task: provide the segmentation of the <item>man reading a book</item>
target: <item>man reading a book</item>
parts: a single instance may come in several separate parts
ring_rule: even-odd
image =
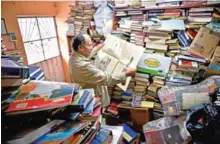
[[[81,87],[82,85],[82,88],[94,88],[95,90],[96,95],[101,95],[102,101],[104,107],[108,105],[110,102],[110,98],[108,94],[107,86],[111,86],[115,85],[119,83],[125,83],[127,77],[131,76],[131,77],[135,76],[136,69],[128,69],[126,72],[122,73],[118,73],[118,75],[114,76],[110,75],[99,69],[98,69],[90,58],[91,53],[93,53],[92,41],[89,35],[86,35],[80,34],[76,36],[72,45],[72,47],[74,51],[71,56],[69,61],[70,73],[72,82],[80,84]],[[96,48],[97,51],[103,47],[103,43]]]

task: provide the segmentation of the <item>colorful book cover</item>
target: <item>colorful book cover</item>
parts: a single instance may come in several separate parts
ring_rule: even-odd
[[[168,76],[168,72],[171,64],[171,59],[170,57],[166,57],[161,55],[154,54],[150,54],[144,53],[141,58],[139,62],[137,67],[137,71],[140,72],[150,74],[154,76],[161,76],[166,77]]]
[[[41,109],[50,107],[53,108],[67,105],[71,103],[72,102],[73,94],[77,87],[77,84],[72,84],[56,82],[42,81],[30,81],[29,83],[23,86],[13,102],[10,105],[6,112],[11,112],[36,109]]]
[[[35,143],[39,143],[37,144],[48,142],[48,143],[52,141],[54,142],[59,141],[60,143],[64,141],[74,134],[78,132],[82,129],[88,125],[88,122],[82,122],[70,121],[68,122],[67,122],[62,125],[56,129],[55,129],[46,135],[42,137],[35,141],[37,142]]]

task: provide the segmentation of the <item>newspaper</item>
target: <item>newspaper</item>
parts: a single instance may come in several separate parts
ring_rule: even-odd
[[[100,69],[107,73],[112,75],[113,77],[120,73],[124,73],[129,68],[136,68],[137,65],[141,57],[144,52],[144,48],[140,46],[136,46],[135,44],[130,43],[115,36],[109,35],[108,35],[105,40],[103,49],[98,52],[95,62],[95,65]],[[128,77],[125,84],[117,84],[122,90],[126,91],[129,83],[131,79],[131,77]]]

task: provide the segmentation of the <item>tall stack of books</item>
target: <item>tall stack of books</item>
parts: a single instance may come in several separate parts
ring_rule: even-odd
[[[77,35],[79,33],[87,34],[87,31],[90,26],[90,22],[93,21],[93,14],[95,13],[95,9],[92,1],[79,1],[81,2],[77,2],[76,5],[71,5],[70,4],[71,8],[70,16],[67,21],[69,23],[74,23],[75,35]]]

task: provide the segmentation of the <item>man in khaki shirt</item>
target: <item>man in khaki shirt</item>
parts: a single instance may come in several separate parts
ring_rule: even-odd
[[[110,98],[108,93],[107,86],[111,86],[115,85],[119,83],[125,83],[127,77],[131,76],[131,77],[135,76],[136,69],[130,69],[124,73],[120,73],[116,76],[112,76],[97,68],[96,67],[94,63],[90,59],[90,54],[94,52],[93,50],[92,43],[90,36],[88,35],[86,35],[80,34],[76,36],[72,45],[73,50],[74,48],[74,52],[71,56],[69,62],[70,71],[71,77],[72,82],[80,84],[81,87],[82,85],[82,88],[94,88],[95,90],[96,95],[100,95],[102,100],[103,106],[104,107],[110,104]],[[98,49],[103,48],[103,43],[101,46],[99,45]]]

